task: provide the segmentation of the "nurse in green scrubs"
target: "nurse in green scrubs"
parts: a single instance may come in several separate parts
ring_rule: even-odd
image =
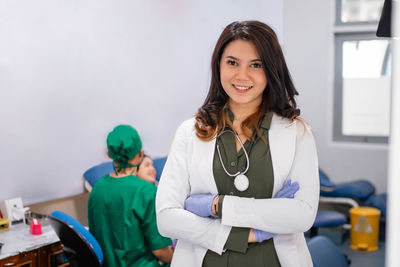
[[[94,186],[89,198],[88,207],[88,215],[90,231],[101,245],[104,255],[104,261],[103,266],[109,267],[136,266],[151,267],[168,266],[172,258],[171,240],[160,235],[158,231],[156,222],[155,205],[156,188],[154,184],[137,177],[137,169],[143,159],[142,143],[136,130],[129,125],[119,125],[108,135],[107,140],[108,154],[113,160],[115,171],[101,178]]]

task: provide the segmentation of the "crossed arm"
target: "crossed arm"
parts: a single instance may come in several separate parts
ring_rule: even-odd
[[[221,219],[201,217],[185,209],[185,201],[191,194],[191,186],[189,182],[188,157],[189,137],[188,127],[180,127],[177,132],[168,157],[158,189],[156,206],[158,227],[161,235],[177,238],[206,248],[221,254],[232,228],[236,226],[256,229],[266,232],[280,234],[287,234],[306,231],[311,226],[315,216],[318,200],[319,191],[318,178],[318,170],[314,140],[311,133],[306,132],[298,138],[294,162],[288,178],[298,182],[300,188],[294,199],[281,198],[263,199],[244,198],[233,196],[224,196]],[[255,238],[250,230],[249,241],[253,242]]]
[[[221,213],[218,209],[220,199],[218,195],[206,194],[196,194],[188,197],[185,202],[185,209],[199,216],[204,217],[221,217]],[[297,182],[291,183],[291,180],[288,180],[279,192],[278,191],[274,198],[294,198],[294,194],[299,190],[299,186]],[[264,231],[251,228],[248,238],[248,243],[258,242],[262,242],[271,238],[276,234]]]

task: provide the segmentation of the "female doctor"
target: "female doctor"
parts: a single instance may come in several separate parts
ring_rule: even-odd
[[[296,267],[313,266],[303,233],[312,226],[318,206],[319,188],[317,155],[313,135],[307,123],[299,117],[300,112],[293,97],[298,94],[293,84],[275,33],[268,25],[257,21],[233,22],[225,28],[218,40],[212,56],[212,77],[208,96],[195,117],[182,123],[176,132],[160,182],[156,199],[157,222],[160,233],[165,236],[178,239],[171,266],[175,267],[268,266]]]

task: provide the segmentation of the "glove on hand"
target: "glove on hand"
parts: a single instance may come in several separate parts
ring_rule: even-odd
[[[291,182],[290,178],[284,185],[282,189],[276,193],[275,198],[294,198],[294,194],[299,190],[299,186],[298,182],[291,183]]]
[[[190,195],[185,201],[185,210],[186,210],[195,214],[202,217],[208,217],[210,216],[215,217],[215,216],[212,212],[211,206],[214,199],[217,195],[217,194],[213,195],[209,194],[193,194],[195,195]]]
[[[298,182],[291,183],[291,182],[290,178],[284,185],[282,189],[275,195],[275,198],[294,198],[294,194],[299,190],[299,186]],[[258,242],[262,242],[271,238],[276,235],[276,234],[254,229],[254,233]]]
[[[268,232],[267,232],[260,230],[254,229],[254,233],[256,238],[259,243],[264,242],[262,241],[268,240],[275,236],[276,234]]]

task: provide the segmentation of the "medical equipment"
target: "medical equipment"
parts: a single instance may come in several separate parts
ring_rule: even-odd
[[[224,171],[227,175],[231,177],[235,177],[234,180],[234,184],[237,190],[241,191],[245,191],[248,189],[249,185],[249,179],[245,174],[248,170],[250,166],[250,163],[249,156],[252,146],[254,142],[254,136],[250,144],[249,148],[249,152],[247,152],[243,144],[238,135],[234,131],[230,130],[225,130],[221,135],[225,132],[232,132],[238,141],[244,152],[246,159],[246,163],[239,171],[234,174],[229,173],[226,169],[222,159],[219,147],[219,145],[217,142],[217,150],[219,158],[220,161]],[[244,170],[242,169],[245,168]]]
[[[234,174],[230,174],[226,169],[222,159],[221,154],[219,149],[218,138],[217,139],[217,150],[221,164],[226,174],[231,177],[235,177],[234,180],[234,184],[237,190],[241,191],[245,191],[248,189],[249,185],[249,179],[245,174],[248,170],[250,166],[250,163],[249,156],[251,152],[252,147],[255,141],[256,135],[256,131],[253,132],[253,135],[249,145],[249,151],[247,152],[244,146],[236,132],[228,129],[229,130],[224,130],[219,136],[226,132],[232,132],[238,141],[242,148],[244,152],[246,158],[246,162],[245,165],[240,168],[238,172]],[[264,118],[264,116],[263,116],[259,119],[258,123],[258,127],[259,129]]]

